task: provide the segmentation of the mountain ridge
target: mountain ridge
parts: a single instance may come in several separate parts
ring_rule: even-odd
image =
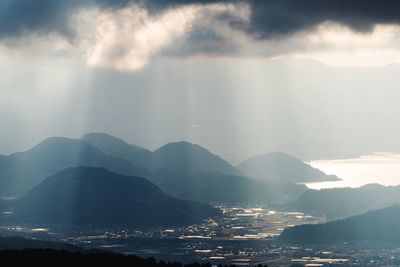
[[[286,209],[295,210],[321,215],[325,215],[328,220],[342,219],[348,217],[364,213],[371,210],[384,208],[395,204],[400,203],[400,186],[385,186],[377,184],[370,184],[357,188],[338,188],[315,190],[309,189],[302,194],[299,198],[286,205]]]
[[[122,175],[111,172],[103,168],[87,167],[76,167],[67,169],[46,178],[43,182],[36,186],[18,200],[14,205],[15,217],[20,221],[34,223],[46,223],[66,225],[115,225],[148,226],[184,225],[199,222],[203,219],[217,215],[218,211],[208,205],[174,198],[164,193],[154,184],[144,178]]]
[[[149,173],[144,169],[122,159],[116,158],[103,153],[96,147],[82,140],[62,137],[49,137],[39,143],[27,151],[15,153],[0,159],[0,195],[20,195],[39,183],[47,176],[51,175],[65,168],[83,166],[104,167],[112,171],[119,173],[137,176],[145,176]]]
[[[284,241],[296,243],[309,243],[338,242],[379,241],[400,243],[400,230],[398,226],[400,223],[400,205],[398,204],[382,209],[370,211],[361,215],[353,216],[345,219],[319,224],[309,224],[296,226],[285,229],[281,234],[278,239]]]

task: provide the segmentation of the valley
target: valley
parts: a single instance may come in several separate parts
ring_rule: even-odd
[[[0,237],[20,236],[32,240],[51,241],[93,251],[107,251],[167,261],[192,262],[246,266],[265,264],[272,266],[366,266],[395,265],[400,254],[397,239],[393,239],[395,228],[400,219],[395,216],[379,220],[379,214],[397,214],[397,205],[400,201],[398,186],[368,185],[357,188],[343,188],[316,190],[310,189],[298,183],[310,181],[332,180],[341,181],[338,177],[326,174],[294,157],[283,153],[273,152],[251,158],[236,167],[201,146],[185,142],[170,143],[154,151],[146,150],[109,135],[93,133],[78,139],[60,138],[48,138],[29,150],[0,158],[3,197],[0,202]],[[363,230],[362,239],[353,234],[357,228],[351,222],[357,222]],[[378,217],[366,213],[372,210],[377,210]],[[389,226],[391,233],[377,230]],[[367,218],[372,223],[364,224],[362,218]]]
[[[80,227],[53,225],[23,224],[15,225],[1,225],[0,235],[17,235],[32,238],[62,242],[79,246],[86,249],[104,249],[126,254],[131,254],[146,257],[153,256],[157,259],[185,262],[197,261],[217,263],[224,263],[240,265],[251,265],[261,262],[270,261],[281,257],[283,252],[292,250],[289,245],[276,244],[275,239],[286,227],[308,223],[316,223],[323,222],[323,218],[314,217],[300,212],[281,212],[258,206],[233,206],[221,205],[215,207],[222,211],[221,216],[206,220],[202,223],[179,227],[163,227],[149,228],[137,227],[133,228],[125,227]]]
[[[375,266],[383,264],[397,264],[400,260],[398,245],[386,242],[339,242],[299,244],[281,241],[277,238],[284,228],[296,225],[323,223],[325,218],[316,217],[300,212],[284,212],[258,206],[233,206],[221,205],[216,207],[222,210],[222,215],[218,218],[206,220],[202,223],[181,227],[132,228],[122,227],[89,227],[85,228],[69,226],[35,225],[24,224],[16,225],[1,225],[0,230],[0,236],[21,236],[43,240],[63,242],[81,247],[85,249],[98,249],[112,251],[128,255],[137,255],[143,257],[154,257],[159,260],[170,261],[178,261],[186,263],[195,261],[216,264],[234,264],[238,266],[249,266],[259,264],[268,264],[268,266],[289,266],[293,264],[300,264],[308,266]]]

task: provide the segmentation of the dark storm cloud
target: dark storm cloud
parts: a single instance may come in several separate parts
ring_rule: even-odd
[[[267,38],[272,36],[289,34],[314,27],[325,21],[336,22],[350,27],[354,30],[359,31],[370,31],[374,25],[379,23],[388,24],[396,24],[400,22],[400,1],[396,0],[296,0],[251,0],[252,11],[251,24],[247,31],[257,34],[261,38]]]
[[[229,3],[244,3],[250,5],[252,12],[249,24],[235,20],[230,21],[230,16],[222,16],[221,18],[229,21],[233,27],[239,28],[259,38],[267,38],[290,34],[315,27],[321,23],[327,21],[337,22],[348,26],[357,31],[368,31],[376,24],[380,23],[387,24],[396,24],[400,22],[400,1],[396,0],[229,0],[157,0],[38,0],[0,0],[0,37],[13,37],[29,32],[37,32],[41,33],[56,32],[66,35],[74,33],[68,26],[69,15],[74,13],[78,9],[91,5],[98,5],[105,8],[119,8],[131,3],[138,3],[154,13],[173,7],[190,4]]]
[[[276,36],[289,34],[314,27],[326,21],[336,22],[348,26],[357,31],[370,31],[375,24],[396,24],[400,23],[400,1],[396,0],[248,0],[214,1],[210,0],[206,1],[186,0],[164,1],[153,1],[143,1],[148,6],[154,8],[164,8],[179,5],[199,3],[224,2],[227,3],[246,3],[250,5],[251,9],[251,20],[250,25],[241,25],[237,22],[233,23],[233,26],[241,28],[262,38],[267,38]]]
[[[29,33],[35,33],[44,34],[54,32],[59,33],[68,37],[73,36],[74,30],[70,28],[69,22],[70,16],[80,9],[92,6],[98,6],[106,8],[120,8],[133,1],[125,0],[0,0],[0,38],[17,37]]]

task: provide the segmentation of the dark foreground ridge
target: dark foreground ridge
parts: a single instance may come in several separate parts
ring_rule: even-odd
[[[144,267],[209,267],[213,266],[209,262],[184,264],[175,261],[169,262],[155,260],[154,257],[144,258],[133,255],[126,255],[105,250],[93,249],[88,250],[83,248],[65,243],[40,240],[36,239],[30,239],[18,236],[8,237],[4,237],[0,236],[0,259],[2,263],[7,262],[13,262],[12,266],[18,266],[25,263],[41,266],[114,266],[128,266],[133,267],[137,266]],[[232,267],[235,265],[220,265],[218,267]],[[267,267],[267,265],[258,264],[257,267]]]
[[[132,255],[127,255],[104,252],[88,253],[76,252],[72,252],[64,250],[42,249],[26,249],[22,250],[6,250],[0,251],[0,258],[3,261],[12,261],[15,266],[25,263],[45,265],[50,264],[54,266],[76,266],[80,265],[87,266],[93,266],[94,264],[100,266],[128,266],[133,267],[137,266],[144,267],[211,267],[211,263],[196,263],[184,264],[177,262],[167,262],[161,261],[157,262],[153,257],[147,258],[142,258]],[[263,265],[258,265],[258,267],[263,267]],[[217,266],[222,267],[222,264]],[[235,265],[229,265],[232,267]]]

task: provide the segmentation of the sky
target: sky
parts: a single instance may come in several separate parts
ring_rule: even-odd
[[[168,1],[144,0],[70,0],[0,0],[0,155],[28,149],[48,136],[78,137],[89,132],[105,132],[152,150],[171,141],[185,140],[202,145],[233,163],[238,163],[247,157],[271,151],[283,151],[307,160],[350,158],[382,151],[400,154],[400,126],[398,122],[400,89],[400,12],[400,2],[392,0],[375,1],[369,0],[257,0],[207,1],[185,0]]]

